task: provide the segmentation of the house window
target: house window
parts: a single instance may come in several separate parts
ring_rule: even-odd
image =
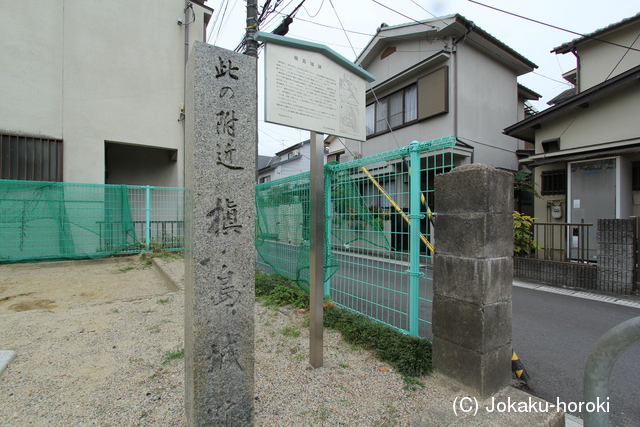
[[[375,133],[375,113],[376,111],[375,104],[371,104],[366,107],[366,135],[371,135]]]
[[[62,182],[62,140],[49,138],[4,134],[0,134],[0,179],[47,181]]]
[[[382,133],[388,131],[390,126],[394,129],[403,125],[416,119],[417,92],[415,84],[410,86],[378,100],[379,101],[368,105],[366,111],[366,128],[367,136]]]
[[[632,191],[640,191],[640,161],[636,161],[632,163]]]
[[[417,85],[413,85],[405,89],[404,106],[404,121],[405,123],[413,121],[417,119]]]
[[[556,152],[560,151],[560,139],[558,138],[554,138],[556,139],[552,139],[546,140],[541,142],[544,153],[549,153]]]
[[[436,116],[448,112],[448,66],[444,66],[420,78],[417,83],[418,97],[418,119],[424,119]]]
[[[293,150],[287,154],[287,159],[290,159],[295,158],[300,156],[300,151],[298,150]]]
[[[393,93],[367,106],[366,111],[366,135],[369,136],[383,133],[388,131],[416,121],[425,119],[448,112],[448,67],[444,66],[418,79],[417,83],[411,85]]]
[[[267,176],[261,177],[259,178],[259,182],[260,184],[272,181],[270,175]]]
[[[562,195],[566,194],[566,169],[558,169],[554,170],[543,171],[541,174],[541,195],[545,196],[552,195]]]
[[[383,97],[376,105],[375,124],[375,132],[379,133],[387,130],[387,109],[388,99]]]

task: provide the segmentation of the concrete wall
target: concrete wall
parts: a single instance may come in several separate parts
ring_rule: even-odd
[[[105,169],[104,141],[118,141],[129,144],[178,150],[178,161],[165,185],[183,186],[184,123],[178,121],[180,104],[184,102],[184,58],[185,26],[176,25],[178,19],[184,20],[184,2],[180,0],[161,0],[153,3],[116,0],[98,4],[80,0],[32,1],[20,6],[5,2],[0,5],[0,15],[10,17],[0,31],[4,40],[11,40],[11,50],[0,53],[1,68],[14,71],[0,79],[4,101],[0,106],[0,131],[30,134],[40,134],[64,139],[64,182],[104,183]],[[202,40],[204,32],[204,8],[194,3],[196,20],[189,28],[190,40]]]
[[[23,133],[46,136],[60,139],[63,134],[63,69],[64,53],[62,44],[64,29],[63,0],[42,0],[18,4],[6,1],[0,3],[0,16],[6,17],[0,29],[2,44],[0,52],[0,91],[2,98],[0,105],[0,131],[18,134]]]
[[[572,287],[596,290],[622,294],[631,294],[635,289],[634,277],[635,261],[635,253],[634,222],[638,219],[599,219],[597,223],[598,256],[597,265],[571,262],[559,262],[530,258],[514,257],[514,276],[520,279],[538,281],[566,287]]]
[[[572,287],[577,287],[587,289],[597,289],[597,278],[598,274],[597,267],[591,264],[559,262],[528,258],[514,257],[514,277],[524,280],[530,280],[553,284],[561,286]]]

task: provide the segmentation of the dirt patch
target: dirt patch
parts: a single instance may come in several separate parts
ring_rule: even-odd
[[[93,261],[86,261],[51,263],[0,265],[0,313],[5,313],[41,309],[57,312],[64,311],[71,307],[89,303],[102,303],[121,299],[142,298],[169,292],[169,290],[157,273],[151,268],[150,263],[143,260],[130,259],[114,263],[97,263]]]

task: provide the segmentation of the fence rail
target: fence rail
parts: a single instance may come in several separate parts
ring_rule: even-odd
[[[41,260],[96,258],[118,253],[122,254],[135,253],[151,248],[167,250],[181,250],[184,245],[184,189],[163,187],[87,184],[15,180],[0,180],[0,262],[19,262]]]
[[[569,261],[588,262],[589,260],[590,249],[596,249],[589,246],[589,237],[593,224],[587,223],[560,223],[534,222],[534,239],[538,244],[540,248],[533,253],[535,258],[547,260],[569,262]]]
[[[334,302],[411,334],[431,338],[431,319],[432,289],[429,268],[432,256],[433,228],[430,219],[433,209],[433,184],[435,175],[449,171],[453,166],[455,137],[414,144],[400,149],[344,163],[331,163],[325,166],[325,293]],[[258,233],[256,244],[259,257],[256,264],[261,271],[278,273],[290,279],[308,283],[309,243],[309,190],[308,173],[257,185],[256,190]]]
[[[132,186],[127,186],[129,202],[136,235],[145,250],[156,249],[171,251],[184,250],[185,234],[184,217],[185,195],[185,189],[176,187]],[[119,253],[139,253],[139,248],[130,248]]]

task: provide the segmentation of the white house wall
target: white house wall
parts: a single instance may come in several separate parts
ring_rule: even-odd
[[[179,122],[180,104],[184,102],[184,78],[185,26],[177,25],[178,18],[184,20],[184,0],[160,0],[153,2],[134,2],[123,0],[112,0],[98,4],[84,0],[46,0],[17,5],[6,2],[0,4],[2,16],[10,16],[11,29],[3,25],[3,39],[9,36],[15,41],[15,50],[25,50],[16,57],[0,54],[3,69],[15,69],[9,80],[2,76],[3,100],[0,106],[0,129],[19,133],[43,135],[64,139],[64,181],[71,182],[103,183],[105,179],[105,141],[178,150],[177,164],[166,183],[176,186],[183,186],[183,153],[184,137],[183,122]],[[204,9],[195,4],[196,20],[189,28],[190,42],[203,39]]]
[[[366,88],[374,87],[421,61],[430,57],[445,48],[445,42],[442,40],[434,40],[420,39],[418,40],[396,40],[389,43],[389,46],[394,46],[398,50],[381,60],[379,54],[371,63],[366,66],[367,71],[374,75],[377,79]],[[405,86],[401,86],[391,89],[392,92]],[[377,94],[379,98],[389,93]]]
[[[305,144],[301,147],[297,149],[300,151],[301,156],[299,159],[293,160],[289,162],[281,163],[278,167],[278,172],[275,179],[278,179],[298,174],[304,172],[308,172],[310,169],[310,144]]]
[[[518,164],[515,152],[518,147],[513,138],[502,134],[502,130],[518,120],[518,99],[516,73],[502,64],[498,62],[470,43],[463,43],[458,45],[457,61],[458,73],[457,90],[458,126],[457,137],[474,147],[474,162],[513,170],[517,170]],[[450,80],[450,90],[453,91],[454,82]]]
[[[18,3],[7,1],[0,2],[0,16],[4,17],[0,32],[2,43],[0,54],[0,91],[2,98],[0,105],[0,131],[17,134],[25,132],[33,135],[46,136],[58,139],[62,138],[63,72],[63,46],[60,42],[63,37],[63,15],[62,10],[63,0],[43,0]]]

